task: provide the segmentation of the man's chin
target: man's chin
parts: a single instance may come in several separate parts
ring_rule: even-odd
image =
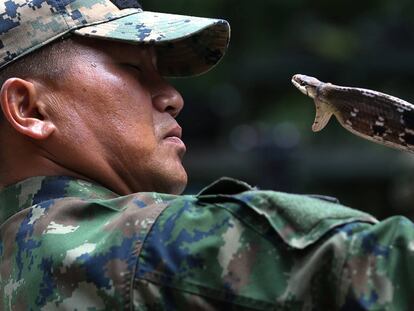
[[[187,185],[187,179],[188,179],[186,171],[182,164],[181,159],[176,158],[174,159],[169,159],[162,161],[155,161],[145,167],[140,167],[134,170],[132,175],[133,179],[131,183],[133,192],[154,192],[178,195],[182,194]]]
[[[159,193],[160,192],[168,193],[175,195],[179,195],[183,193],[187,185],[188,178],[187,173],[184,167],[180,158],[173,159],[175,160],[169,162],[167,166],[161,173],[164,180],[164,189],[160,189]]]
[[[188,177],[186,171],[183,169],[181,173],[176,175],[171,179],[173,179],[170,184],[170,191],[166,192],[168,193],[176,195],[179,195],[183,193],[187,185]]]
[[[179,167],[174,167],[174,169],[171,168],[167,169],[167,168],[162,171],[158,171],[159,175],[155,178],[153,186],[150,191],[153,191],[161,193],[165,193],[169,194],[178,195],[182,194],[186,187],[188,178],[187,174],[183,166],[180,163]]]

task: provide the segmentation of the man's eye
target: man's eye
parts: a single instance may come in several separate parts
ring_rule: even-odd
[[[131,68],[139,72],[142,72],[141,68],[135,65],[129,64],[127,64],[127,67]]]

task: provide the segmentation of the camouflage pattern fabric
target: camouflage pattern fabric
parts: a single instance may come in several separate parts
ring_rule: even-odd
[[[340,205],[307,196],[257,190],[235,180],[222,179],[195,195],[176,196],[156,193],[139,193],[121,197],[99,185],[67,177],[35,177],[3,189],[0,193],[1,228],[0,257],[0,310],[243,310],[409,310],[413,302],[411,296],[414,280],[410,265],[414,255],[414,225],[405,218],[395,217],[380,223],[369,215]]]
[[[186,76],[204,73],[218,63],[227,49],[230,33],[229,24],[223,20],[149,12],[145,12],[140,8],[120,9],[109,0],[0,0],[0,69],[16,60],[58,39],[70,35],[90,36],[99,39],[121,41],[132,44],[153,44],[159,51],[159,71],[166,76]],[[119,7],[123,8],[125,4],[118,1]]]

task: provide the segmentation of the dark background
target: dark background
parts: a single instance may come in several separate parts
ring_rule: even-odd
[[[291,76],[296,73],[311,75],[336,84],[369,88],[391,94],[409,101],[414,99],[414,90],[411,86],[414,80],[414,3],[410,1],[369,0],[357,3],[341,1],[270,0],[254,1],[213,0],[201,1],[178,0],[172,1],[149,0],[141,2],[146,10],[199,16],[223,18],[229,21],[232,27],[232,38],[229,51],[219,66],[204,76],[188,79],[176,79],[171,81],[183,94],[187,106],[178,119],[184,129],[184,139],[189,149],[184,161],[190,177],[187,192],[193,193],[222,175],[242,179],[261,188],[309,194],[316,193],[338,197],[343,204],[367,211],[381,219],[397,213],[414,218],[414,157],[410,154],[377,145],[350,134],[333,119],[321,133],[311,132],[314,115],[314,106],[312,100],[304,96],[291,85]]]

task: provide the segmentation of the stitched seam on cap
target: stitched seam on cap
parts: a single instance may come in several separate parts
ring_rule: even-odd
[[[117,17],[112,18],[94,22],[89,23],[75,27],[74,27],[69,30],[75,32],[75,31],[80,29],[90,27],[88,26],[93,26],[106,23],[112,21],[126,17],[131,15],[138,14],[142,12],[142,10],[138,11],[134,11],[139,9],[127,9],[130,10],[134,10],[133,12]]]

